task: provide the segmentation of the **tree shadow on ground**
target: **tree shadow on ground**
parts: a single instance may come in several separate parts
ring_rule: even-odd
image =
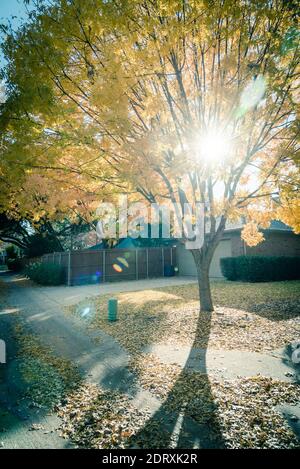
[[[184,366],[180,372],[178,365],[175,382],[171,383],[167,396],[162,399],[159,407],[138,432],[127,441],[126,448],[221,448],[225,446],[218,420],[217,406],[212,393],[209,378],[206,372],[206,353],[211,327],[211,313],[199,313],[199,299],[195,298],[192,318],[181,318],[190,331],[191,345],[189,354]],[[167,338],[170,325],[170,312],[178,313],[185,302],[185,298],[180,288],[168,289],[168,297],[165,291],[161,298],[151,299],[147,292],[135,292],[117,295],[119,302],[119,320],[113,323],[108,323],[106,317],[106,307],[107,297],[101,297],[97,299],[88,299],[78,305],[76,311],[79,316],[89,307],[92,312],[92,325],[97,328],[114,337],[131,355],[131,365],[139,361],[140,357],[145,357],[145,350],[152,345]],[[134,374],[128,374],[126,384],[127,391],[134,399],[140,387],[136,384],[140,381],[139,370],[133,366]],[[103,378],[99,384],[106,385],[110,382],[114,382],[114,372],[121,373],[117,370],[107,370],[107,376]],[[199,352],[199,343],[202,349],[201,358],[201,373],[195,371],[195,352]],[[120,382],[117,388],[124,393],[124,384]],[[146,390],[152,392],[150,388],[146,386]],[[144,294],[144,301],[139,301]],[[154,388],[153,396],[157,395]],[[151,372],[155,373],[155,367]]]
[[[195,364],[195,350],[192,346],[184,367],[178,374],[167,395],[160,403],[157,409],[131,437],[125,439],[123,443],[126,448],[142,448],[146,449],[173,448],[221,448],[225,447],[218,421],[218,409],[211,391],[211,387],[205,366],[205,350],[201,355],[203,365],[201,373],[193,371]],[[140,398],[139,374],[131,373],[128,369],[115,367],[113,362],[118,362],[118,357],[112,356],[106,358],[111,360],[111,367],[106,367],[105,371],[97,382],[103,389],[111,389],[111,398],[109,419],[103,416],[109,429],[112,421],[121,418],[117,412],[119,401],[114,395],[116,389],[120,393],[129,395],[134,400],[129,401],[135,406],[135,397]],[[98,447],[97,437],[99,437],[99,445],[103,444],[99,435],[99,429],[103,427],[102,416],[94,418],[99,411],[96,406],[103,399],[95,398],[78,414],[76,422],[70,419],[71,426],[74,424],[76,442],[85,447]],[[202,336],[202,345],[207,344],[209,335],[209,325],[211,318],[210,313],[205,313],[207,317],[204,326],[199,314],[196,336]],[[135,418],[141,409],[138,405],[135,411],[131,411],[132,421],[127,421],[129,433],[134,425]],[[85,395],[80,407],[80,400],[74,405],[79,409],[85,406]],[[93,426],[94,430],[88,432],[84,431],[85,425]],[[149,332],[147,342],[154,341],[155,337]],[[139,355],[133,355],[132,360],[138,360]],[[80,443],[79,434],[81,434],[83,439]],[[123,411],[120,408],[121,416]]]
[[[195,363],[194,344],[193,344],[184,367],[160,407],[137,434],[132,437],[128,443],[128,447],[171,448],[221,448],[225,447],[217,415],[217,406],[212,395],[209,377],[205,372],[200,374],[191,371]],[[206,340],[206,350],[209,337],[209,328],[208,323],[211,319],[210,313],[204,313],[208,315],[204,330],[200,315],[197,326],[196,336],[202,335],[202,342]],[[203,358],[205,363],[205,354]]]
[[[297,350],[295,349],[297,348],[290,344],[286,345],[283,351],[281,360],[284,364],[290,368],[291,375],[293,375],[293,379],[296,383],[300,384],[300,363],[299,363],[293,359],[293,353]],[[298,339],[299,346],[299,350],[300,348],[300,341]]]

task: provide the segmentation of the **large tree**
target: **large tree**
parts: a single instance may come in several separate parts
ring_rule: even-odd
[[[60,203],[72,205],[94,204],[97,197],[107,197],[114,186],[117,191],[138,194],[149,202],[167,202],[182,208],[187,201],[193,206],[198,202],[205,204],[205,242],[201,249],[192,250],[198,273],[201,309],[208,312],[213,309],[209,281],[209,266],[228,221],[243,216],[248,222],[243,233],[246,242],[253,245],[262,239],[258,227],[265,227],[272,217],[280,217],[297,227],[298,197],[297,139],[299,132],[297,105],[299,78],[299,36],[297,32],[297,8],[294,2],[279,0],[241,1],[129,0],[55,0],[49,6],[39,2],[28,23],[17,32],[5,31],[8,36],[3,48],[8,64],[3,76],[7,84],[7,101],[2,105],[3,157],[0,164],[3,179],[5,171],[16,171],[20,178],[42,179],[45,187],[50,180],[55,187],[70,191],[72,203],[65,196]],[[46,201],[52,201],[48,190]],[[56,202],[60,194],[55,191]]]

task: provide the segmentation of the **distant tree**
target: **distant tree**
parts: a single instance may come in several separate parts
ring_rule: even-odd
[[[0,240],[7,243],[11,243],[21,249],[26,247],[29,239],[30,233],[26,228],[26,222],[23,220],[19,220],[13,219],[8,217],[6,213],[0,213]]]
[[[57,238],[52,235],[46,234],[36,233],[38,234],[31,235],[29,238],[27,247],[23,251],[24,255],[29,258],[42,256],[44,254],[48,253],[57,252],[61,250],[61,246],[59,242],[58,244]]]
[[[89,224],[80,218],[73,222],[66,218],[62,220],[52,221],[41,219],[35,222],[29,219],[16,219],[8,217],[5,213],[0,214],[0,240],[10,243],[16,246],[21,253],[27,257],[35,257],[47,253],[56,252],[84,247],[76,239],[80,235],[94,230],[96,237],[95,224]]]

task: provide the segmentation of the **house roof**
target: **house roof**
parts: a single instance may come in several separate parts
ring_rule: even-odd
[[[269,229],[272,230],[290,231],[292,231],[292,228],[284,223],[278,220],[272,220]]]
[[[273,220],[270,222],[270,226],[266,229],[263,231],[279,231],[292,232],[292,228],[284,223],[278,220]],[[243,227],[245,223],[241,222],[237,222],[235,223],[227,223],[226,227],[225,232],[237,230],[241,230]]]
[[[177,240],[174,238],[136,238],[136,239],[128,237],[121,240],[115,247],[120,249],[123,248],[127,249],[132,248],[139,248],[162,247],[171,246],[175,245]]]
[[[149,223],[147,223],[142,231],[139,232],[141,236],[134,238],[129,236],[125,238],[121,238],[112,248],[125,249],[145,248],[158,247],[163,247],[174,246],[177,241],[175,238],[167,238],[163,237],[164,229],[164,223],[159,223],[154,226],[159,237],[151,237],[153,226]],[[88,248],[90,250],[108,249],[107,243],[102,242]],[[147,237],[143,237],[143,234],[149,235]]]
[[[123,238],[112,248],[125,249],[147,248],[154,247],[162,247],[175,246],[178,240],[175,238],[150,238],[136,238],[126,237],[128,238]],[[278,220],[272,220],[269,227],[265,231],[271,231],[292,232],[292,228],[282,222]],[[228,222],[226,227],[225,232],[238,231],[242,230],[245,223],[239,222],[232,223]],[[102,242],[90,247],[86,249],[91,250],[95,250],[108,249],[107,245]]]

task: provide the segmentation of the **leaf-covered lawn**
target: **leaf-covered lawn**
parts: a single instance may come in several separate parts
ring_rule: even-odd
[[[95,385],[86,383],[73,393],[68,396],[65,403],[59,410],[59,414],[62,419],[60,431],[62,436],[69,438],[79,447],[103,449],[124,448],[129,446],[129,442],[134,436],[144,425],[149,417],[149,413],[135,408],[131,403],[129,398],[123,394],[109,390],[104,390]]]
[[[221,430],[223,446],[227,448],[299,448],[299,443],[291,430],[276,409],[276,405],[286,402],[293,404],[298,403],[298,391],[295,385],[289,384],[263,377],[257,377],[221,382],[208,382],[206,378],[198,373],[181,373],[175,370],[170,374],[165,370],[166,388],[161,397],[167,399],[164,408],[175,415],[180,408],[185,410],[181,413],[213,432],[213,428]],[[96,385],[87,384],[82,386],[67,398],[65,405],[60,408],[59,414],[62,419],[61,434],[71,439],[78,447],[91,448],[161,448],[176,447],[176,442],[172,441],[172,435],[163,424],[151,419],[147,412],[136,409],[126,395],[115,392],[101,390]],[[145,378],[150,390],[153,383],[150,374]]]
[[[66,395],[77,387],[81,380],[80,374],[76,367],[68,360],[57,356],[49,349],[41,344],[37,336],[32,334],[28,334],[21,324],[16,324],[14,328],[15,337],[18,343],[18,354],[15,363],[15,375],[23,384],[23,391],[20,398],[28,401],[28,405],[53,410],[63,400]]]
[[[145,347],[154,343],[172,343],[190,345],[194,342],[195,347],[206,348],[208,342],[209,347],[258,351],[272,350],[285,345],[298,338],[300,333],[300,281],[252,284],[220,281],[214,281],[212,287],[215,309],[211,316],[206,313],[199,313],[199,306],[197,285],[188,285],[125,293],[115,295],[119,301],[119,320],[114,323],[107,323],[107,301],[110,295],[100,296],[95,299],[85,300],[76,307],[76,313],[90,319],[91,327],[100,328],[113,336],[132,354],[140,353]]]

